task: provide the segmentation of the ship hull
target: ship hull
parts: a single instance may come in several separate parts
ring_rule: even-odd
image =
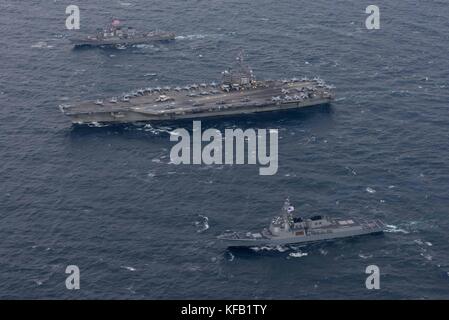
[[[273,238],[269,239],[265,238],[259,239],[237,239],[222,237],[218,237],[221,243],[228,247],[244,248],[257,247],[268,247],[301,244],[308,244],[312,243],[330,241],[339,239],[356,237],[365,235],[380,234],[384,231],[383,227],[374,227],[376,228],[341,231],[325,234],[305,235],[307,236],[299,237],[283,238],[279,239]]]
[[[228,117],[297,109],[328,104],[334,99],[333,94],[324,88],[317,88],[313,81],[287,82],[279,81],[260,81],[249,87],[238,90],[227,90],[216,85],[209,85],[205,84],[172,89],[169,87],[140,89],[125,95],[120,98],[100,100],[93,102],[87,101],[72,105],[64,105],[60,106],[62,112],[71,119],[72,123],[77,124],[104,123],[121,124],[141,122],[161,122],[180,120],[190,120],[220,117]]]
[[[193,120],[209,118],[220,118],[231,117],[254,114],[284,111],[327,105],[331,104],[331,99],[321,99],[316,101],[309,101],[300,103],[296,102],[280,104],[268,104],[264,106],[250,107],[244,108],[244,107],[227,110],[210,111],[202,113],[177,114],[155,115],[151,115],[130,110],[115,112],[99,112],[72,114],[68,114],[68,115],[73,125],[83,125],[95,123],[108,124],[120,124],[146,122],[161,122],[183,120]]]
[[[84,39],[70,39],[71,43],[76,47],[92,47],[113,46],[128,46],[142,44],[147,44],[155,42],[164,41],[175,40],[175,35],[171,33],[167,33],[167,34],[148,37],[139,37],[127,39],[110,39],[106,40]]]

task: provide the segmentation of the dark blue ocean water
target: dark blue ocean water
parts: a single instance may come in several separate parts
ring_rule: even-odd
[[[0,1],[0,298],[271,298],[303,299],[312,298],[447,298],[449,294],[449,116],[448,1],[355,1],[240,0],[154,1],[135,0],[111,1]],[[169,127],[135,126],[75,129],[57,108],[58,104],[113,95],[141,87],[219,80],[221,71],[231,64],[242,47],[258,79],[317,75],[336,86],[337,99],[330,108],[275,115],[211,121],[202,125],[217,128],[279,128],[279,172],[273,176],[259,176],[257,166],[177,166],[170,163]],[[301,214],[327,214],[335,217],[380,218],[390,225],[390,232],[382,236],[371,236],[283,251],[229,252],[218,246],[213,237],[227,229],[260,229],[266,226],[288,195]],[[179,35],[174,43],[141,46],[122,50],[72,50],[67,39],[77,33],[65,29],[65,7],[77,3],[81,10],[81,33],[93,32],[117,16],[140,30],[171,29]],[[365,7],[376,3],[381,9],[381,30],[370,31],[365,28]],[[381,290],[372,291],[365,289],[365,268],[372,263],[381,268]],[[65,288],[65,267],[74,264],[81,269],[81,290],[71,292]],[[210,229],[200,233],[202,216],[208,216]],[[299,258],[289,256],[297,250],[308,254]]]

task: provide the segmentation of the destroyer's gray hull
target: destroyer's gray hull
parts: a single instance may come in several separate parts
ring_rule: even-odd
[[[168,34],[159,35],[144,37],[145,36],[132,38],[124,39],[126,38],[108,39],[104,39],[100,40],[94,39],[72,39],[70,40],[75,47],[92,46],[90,47],[101,46],[117,46],[122,45],[126,46],[142,44],[146,44],[159,41],[166,41],[175,39],[175,35],[170,33],[166,33]]]
[[[275,238],[247,239],[233,239],[224,237],[218,238],[222,243],[229,247],[255,247],[268,246],[268,247],[281,245],[298,244],[303,244],[324,241],[337,240],[335,239],[347,238],[365,235],[382,233],[384,230],[382,226],[368,229],[348,230],[343,230],[335,231],[331,233],[308,235],[300,237],[284,237],[279,239]]]

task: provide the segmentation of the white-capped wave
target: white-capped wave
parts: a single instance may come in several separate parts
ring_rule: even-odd
[[[200,233],[201,233],[209,229],[209,219],[207,216],[199,215],[197,216],[201,219],[199,221],[195,221],[195,225],[197,228],[197,232]]]
[[[324,256],[328,254],[328,251],[323,249],[319,249],[320,254]]]
[[[133,45],[133,47],[140,49],[155,48],[155,46],[150,44],[135,44],[137,45]]]
[[[206,37],[206,35],[200,34],[192,34],[190,35],[179,35],[174,38],[177,40],[189,40],[202,39]]]
[[[419,254],[427,260],[430,261],[433,259],[432,255],[431,255],[427,253],[422,252],[422,253]]]
[[[370,187],[367,187],[366,190],[367,192],[372,194],[376,193],[376,190]]]
[[[31,48],[46,49],[52,48],[55,46],[49,45],[48,44],[48,43],[44,41],[40,41],[36,43],[31,45]]]
[[[87,124],[89,125],[87,126],[92,127],[100,128],[102,127],[106,127],[109,125],[104,123],[102,124],[98,122],[92,122]]]
[[[291,252],[293,253],[289,253],[289,257],[299,258],[301,257],[308,256],[308,253],[306,252]]]
[[[122,266],[120,267],[129,271],[136,271],[136,269],[130,266]]]
[[[400,233],[409,234],[409,231],[407,231],[403,229],[396,227],[398,226],[392,225],[388,225],[387,223],[386,227],[385,232],[396,233]]]
[[[277,246],[276,247],[276,251],[280,252],[284,252],[288,250],[289,250],[289,248],[284,246],[279,245]]]
[[[363,259],[368,259],[373,257],[373,255],[371,254],[365,254],[359,253],[359,254],[358,256]]]
[[[271,251],[284,252],[292,249],[290,247],[281,245],[276,245],[278,246],[260,246],[250,247],[250,249],[256,252],[263,251]]]
[[[41,286],[42,285],[44,281],[42,280],[40,280],[38,279],[33,281],[39,286]]]
[[[254,247],[250,247],[250,249],[256,252],[263,251],[271,251],[276,249],[276,247],[268,246],[256,246]]]

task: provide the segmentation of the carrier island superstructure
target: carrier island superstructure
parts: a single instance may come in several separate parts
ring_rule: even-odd
[[[243,61],[243,54],[238,54],[236,66],[223,72],[221,83],[203,83],[180,86],[148,87],[135,90],[118,96],[73,104],[60,105],[61,111],[70,118],[73,124],[110,123],[130,123],[154,121],[170,121],[184,119],[198,119],[210,117],[236,116],[240,115],[294,109],[329,104],[334,98],[332,87],[327,85],[319,78],[310,79],[306,78],[296,78],[277,80],[256,80],[251,69]]]

